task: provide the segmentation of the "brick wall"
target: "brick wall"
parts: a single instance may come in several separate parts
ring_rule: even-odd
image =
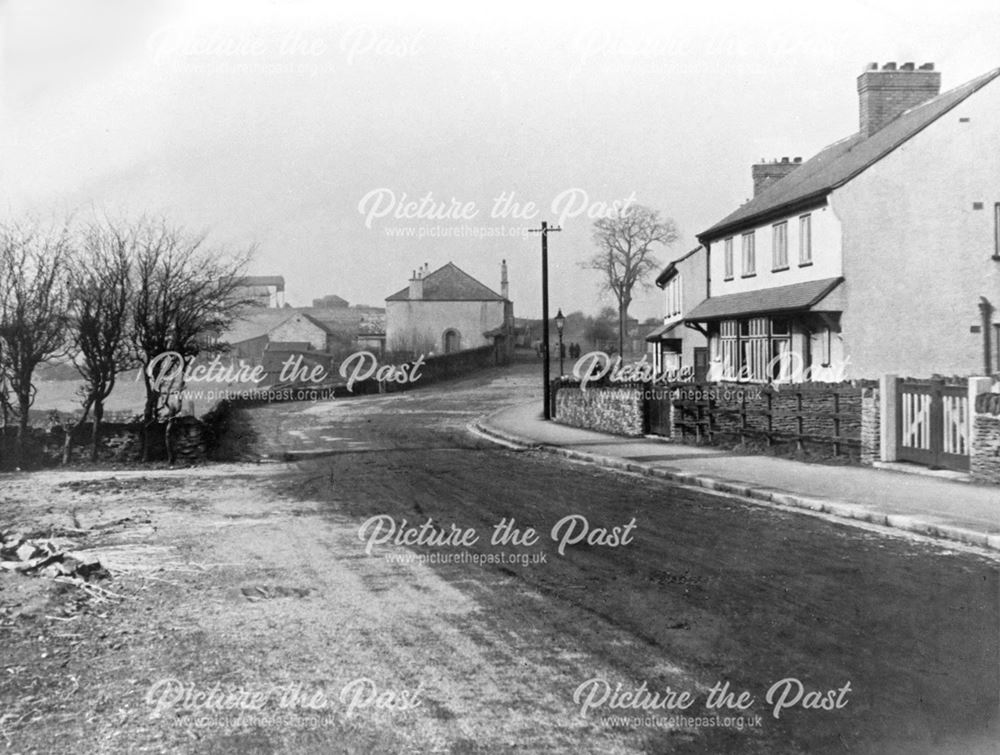
[[[972,443],[970,459],[970,474],[975,481],[996,484],[1000,484],[1000,393],[984,393],[976,397],[972,431]]]
[[[576,427],[632,437],[643,436],[645,426],[645,390],[643,386],[588,387],[584,392],[576,385],[561,385],[556,391],[554,399],[555,407],[554,419],[560,423]]]

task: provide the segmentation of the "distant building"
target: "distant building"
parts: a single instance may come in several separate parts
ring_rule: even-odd
[[[322,308],[326,309],[331,308],[345,308],[349,306],[349,302],[341,297],[333,294],[332,294],[313,300],[312,305],[315,308]]]
[[[285,282],[283,276],[246,276],[241,278],[238,286],[233,293],[233,298],[247,301],[255,306],[270,308],[282,308],[285,304],[284,294],[285,290]]]
[[[508,296],[507,266],[505,260],[501,266],[500,293],[495,292],[450,262],[429,274],[426,267],[414,272],[408,287],[386,298],[386,344],[389,351],[446,353],[498,344],[505,355],[509,355],[513,347],[514,326],[513,305]]]

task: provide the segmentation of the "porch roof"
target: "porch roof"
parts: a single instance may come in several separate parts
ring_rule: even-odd
[[[696,306],[684,319],[688,322],[702,322],[746,316],[800,312],[818,309],[825,311],[840,311],[843,305],[838,297],[832,297],[827,301],[823,302],[843,281],[843,277],[837,277],[708,298]],[[824,306],[817,306],[822,302]]]
[[[683,321],[679,321],[659,326],[648,334],[645,338],[645,342],[654,342],[679,337],[676,335],[683,330]]]

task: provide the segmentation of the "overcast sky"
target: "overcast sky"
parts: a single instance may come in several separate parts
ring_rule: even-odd
[[[868,61],[935,62],[947,90],[1000,64],[996,35],[1000,13],[993,2],[697,3],[634,6],[606,2],[603,12],[572,4],[548,11],[538,3],[498,3],[486,10],[444,4],[383,6],[377,11],[351,11],[331,2],[136,2],[132,0],[9,0],[0,6],[2,73],[0,137],[0,207],[5,215],[55,216],[97,208],[115,213],[153,213],[209,234],[220,245],[259,244],[252,273],[284,275],[292,305],[333,292],[355,303],[377,304],[405,285],[412,269],[426,262],[433,269],[449,261],[498,289],[500,259],[508,259],[516,315],[540,314],[539,238],[519,233],[545,219],[564,228],[550,238],[551,307],[598,311],[598,277],[577,265],[592,252],[589,215],[630,198],[675,219],[682,241],[658,254],[663,263],[689,250],[700,232],[751,196],[750,165],[761,158],[808,156],[857,129],[856,78]],[[399,208],[428,196],[438,219],[394,217]],[[630,313],[641,318],[662,315],[659,295],[641,294]]]

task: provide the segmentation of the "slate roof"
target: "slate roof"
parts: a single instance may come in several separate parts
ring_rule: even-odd
[[[503,301],[503,297],[460,269],[450,262],[424,277],[423,282],[423,296],[421,300],[438,301]],[[387,297],[386,301],[403,301],[410,300],[409,286]]]
[[[753,315],[774,314],[807,310],[816,306],[844,281],[843,277],[832,278],[717,296],[705,299],[686,315],[685,321],[696,322]],[[830,310],[835,311],[839,309],[839,302]]]
[[[698,236],[699,241],[703,244],[786,213],[796,206],[821,202],[830,191],[844,184],[884,157],[1000,75],[1000,67],[907,111],[867,138],[859,132],[829,146]]]

